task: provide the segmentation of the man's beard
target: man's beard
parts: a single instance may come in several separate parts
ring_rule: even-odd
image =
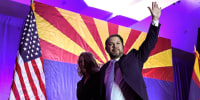
[[[115,59],[120,57],[124,54],[123,53],[122,51],[119,51],[119,53],[110,52],[110,54],[109,54],[111,58],[111,59]]]

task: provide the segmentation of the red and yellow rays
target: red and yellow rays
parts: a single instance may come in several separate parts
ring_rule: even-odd
[[[173,82],[173,70],[172,65],[173,67],[172,60],[172,52],[170,40],[159,37],[157,43],[155,47],[152,51],[149,58],[148,59],[145,63],[144,66],[143,72],[143,76],[159,79],[160,79]]]
[[[77,59],[80,53],[86,51],[92,52],[96,58],[97,62],[102,64],[106,62],[110,59],[104,48],[105,46],[105,41],[109,35],[113,34],[117,34],[121,35],[124,40],[124,52],[127,53],[133,48],[138,49],[141,44],[144,40],[146,36],[146,33],[135,30],[100,20],[90,17],[82,15],[69,11],[58,8],[35,2],[35,14],[37,26],[38,31],[40,39],[42,51],[44,59],[46,59],[64,62],[71,63],[77,63]],[[144,65],[143,76],[153,78],[164,80],[173,81],[172,60],[172,56],[170,40],[159,37],[158,42],[156,46],[153,51],[152,51],[148,60]],[[165,77],[160,77],[160,72],[166,75]]]
[[[195,60],[193,72],[192,77],[193,81],[194,79],[195,84],[197,84],[197,85],[200,89],[200,57],[198,51],[195,51]]]

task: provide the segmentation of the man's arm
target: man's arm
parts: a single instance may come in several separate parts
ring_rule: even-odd
[[[151,51],[155,46],[158,38],[158,35],[160,27],[159,20],[161,13],[161,9],[156,2],[152,2],[152,8],[148,7],[151,13],[152,17],[152,22],[151,24],[146,38],[142,44],[139,49],[138,57],[139,57],[141,61],[141,65],[142,64],[147,60],[149,55]]]

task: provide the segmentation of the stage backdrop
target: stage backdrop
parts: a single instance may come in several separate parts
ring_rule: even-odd
[[[132,29],[107,22],[83,15],[55,7],[47,5],[37,2],[35,2],[35,14],[37,26],[38,31],[41,45],[42,53],[44,60],[44,67],[46,82],[46,91],[48,100],[66,100],[64,99],[72,100],[76,100],[76,92],[77,82],[81,79],[77,73],[77,61],[78,57],[81,52],[88,51],[93,53],[96,59],[99,64],[103,64],[110,59],[108,55],[104,49],[105,45],[105,41],[108,36],[112,34],[118,34],[123,37],[125,46],[124,50],[126,54],[133,48],[138,49],[141,44],[144,40],[146,36],[146,33]],[[151,53],[149,59],[144,65],[143,74],[147,87],[148,94],[149,96],[149,100],[173,100],[174,98],[173,70],[172,65],[172,55],[171,44],[170,40],[165,38],[159,37],[156,46]],[[147,29],[151,25],[146,25]]]

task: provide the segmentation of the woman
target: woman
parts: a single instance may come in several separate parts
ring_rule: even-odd
[[[100,74],[99,72],[100,68],[99,68],[97,63],[92,53],[88,52],[84,52],[80,54],[78,61],[78,72],[79,76],[83,77],[82,78],[77,84],[77,96],[78,100],[98,100],[99,98],[99,88]]]

